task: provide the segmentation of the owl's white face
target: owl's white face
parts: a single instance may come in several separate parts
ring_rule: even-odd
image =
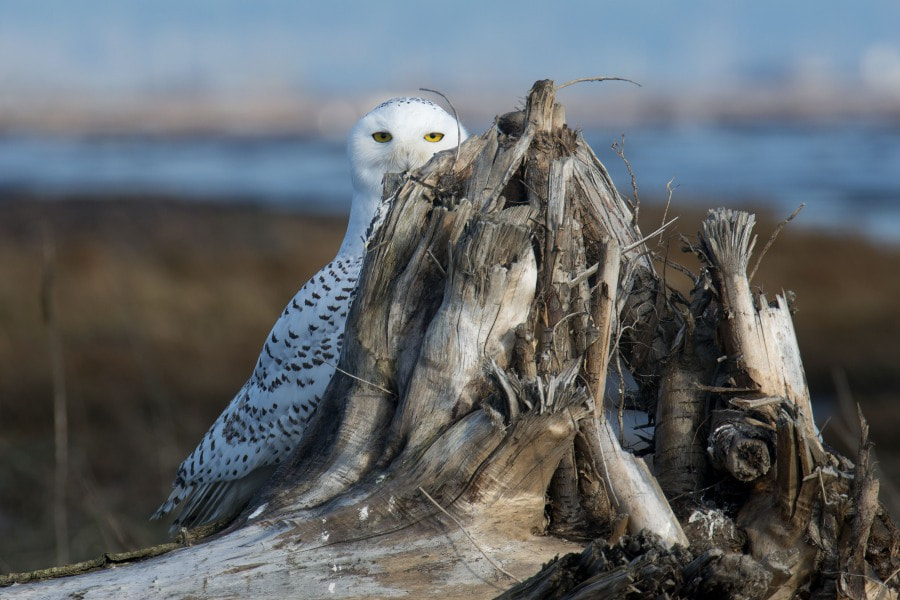
[[[395,98],[378,106],[359,121],[350,133],[348,150],[355,192],[381,198],[383,174],[390,172],[402,172],[422,166],[438,151],[455,148],[467,134],[460,126],[458,135],[456,119],[438,106],[421,98]]]

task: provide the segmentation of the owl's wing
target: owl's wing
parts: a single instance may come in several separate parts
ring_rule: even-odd
[[[279,464],[296,447],[332,376],[339,356],[347,314],[354,296],[362,258],[339,256],[304,284],[288,304],[267,338],[252,375],[207,432],[196,448],[179,466],[170,496],[150,518],[160,518],[180,505],[181,509],[172,526],[173,531],[182,526],[190,527],[234,517]]]

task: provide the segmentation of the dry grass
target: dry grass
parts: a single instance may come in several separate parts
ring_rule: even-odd
[[[52,520],[53,456],[52,394],[47,332],[41,318],[39,299],[42,263],[42,226],[50,226],[56,248],[56,295],[69,401],[70,444],[69,519],[72,560],[164,540],[164,526],[146,520],[167,493],[175,469],[250,373],[264,337],[289,298],[311,274],[333,256],[343,234],[343,220],[310,218],[241,207],[218,208],[153,201],[84,201],[59,203],[3,201],[0,211],[0,571],[31,569],[51,565],[55,551]],[[900,252],[880,249],[864,241],[810,233],[790,225],[763,261],[757,280],[771,294],[788,287],[798,293],[796,325],[814,397],[832,397],[831,367],[844,367],[854,391],[867,409],[886,467],[893,442],[888,420],[899,410],[883,400],[896,398],[900,385],[900,302]],[[652,231],[662,213],[645,204],[641,210],[644,230]],[[686,234],[697,230],[703,213],[683,213],[679,224]],[[775,222],[764,218],[758,230],[764,243]],[[676,241],[671,246],[670,259],[687,262]],[[684,277],[669,270],[670,281],[685,284]]]
[[[39,299],[42,259],[42,227],[49,225],[57,249],[56,294],[70,409],[70,526],[73,559],[162,540],[165,528],[146,519],[168,492],[174,469],[248,376],[268,329],[298,286],[335,253],[344,225],[341,219],[313,219],[267,213],[250,209],[219,209],[151,202],[0,203],[0,406],[0,571],[34,568],[53,563],[52,497],[53,463],[52,391],[47,332],[41,318]]]

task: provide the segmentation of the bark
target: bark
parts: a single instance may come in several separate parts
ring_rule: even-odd
[[[845,569],[839,583],[839,590],[854,600],[864,599],[879,592],[878,586],[871,587],[872,582],[865,556],[871,529],[878,510],[878,495],[879,483],[874,474],[874,467],[871,461],[871,443],[868,438],[869,434],[868,425],[860,413],[860,444],[852,493],[857,510],[850,529],[850,543],[846,546],[842,557]]]
[[[708,414],[710,394],[706,389],[713,381],[718,353],[714,338],[713,324],[703,314],[711,299],[707,287],[698,284],[694,289],[690,306],[686,306],[681,314],[683,337],[680,350],[666,367],[661,379],[660,391],[656,409],[656,420],[654,464],[660,486],[676,506],[695,507],[702,489],[706,487],[710,472],[704,440],[709,429]]]

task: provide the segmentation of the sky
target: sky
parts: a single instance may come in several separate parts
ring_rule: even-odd
[[[558,82],[589,76],[620,76],[641,83],[641,88],[616,81],[560,90],[570,125],[596,131],[605,141],[629,130],[629,154],[658,191],[675,174],[692,194],[690,166],[701,184],[712,179],[703,169],[723,157],[755,178],[787,190],[820,186],[835,194],[834,171],[822,171],[824,150],[836,154],[845,189],[832,205],[851,206],[857,192],[897,207],[896,133],[900,122],[900,0],[593,0],[587,1],[389,0],[0,0],[0,175],[19,185],[29,159],[40,184],[58,167],[63,187],[72,173],[107,176],[125,159],[134,159],[119,170],[152,176],[142,152],[119,153],[98,143],[91,154],[70,139],[107,138],[83,133],[168,134],[240,134],[329,139],[338,149],[355,119],[388,97],[420,93],[422,87],[441,90],[451,98],[470,131],[484,130],[495,116],[519,105],[535,79],[551,78]],[[818,119],[856,141],[848,145],[843,137],[796,147],[779,138],[781,128],[766,129],[778,147],[756,146],[726,130],[713,144],[693,125],[742,124],[747,118],[763,125]],[[160,171],[215,179],[205,170],[210,155],[203,139],[192,164],[152,145],[142,148],[161,161]],[[297,175],[280,150],[275,158],[294,196]],[[642,141],[635,125],[669,127]],[[261,161],[259,181],[273,181],[270,162]],[[650,150],[657,150],[659,169],[655,181],[648,163]],[[731,171],[722,168],[723,190],[735,187]],[[779,180],[773,165],[801,180]],[[787,137],[813,139],[802,126]],[[48,159],[44,132],[57,143]],[[224,173],[238,172],[227,160],[217,164]],[[690,161],[677,169],[671,164],[676,155]],[[32,143],[32,155],[23,150],[23,138]],[[890,231],[900,231],[894,214]]]
[[[8,104],[34,93],[59,92],[110,97],[213,90],[220,94],[302,93],[321,95],[357,94],[372,89],[430,86],[461,93],[485,88],[525,90],[537,78],[551,78],[560,81],[591,75],[619,75],[655,89],[715,89],[749,85],[783,85],[787,82],[839,80],[854,85],[900,94],[900,2],[893,0],[834,1],[724,0],[634,0],[563,2],[463,0],[431,2],[405,0],[305,2],[289,0],[0,0],[0,91]]]

